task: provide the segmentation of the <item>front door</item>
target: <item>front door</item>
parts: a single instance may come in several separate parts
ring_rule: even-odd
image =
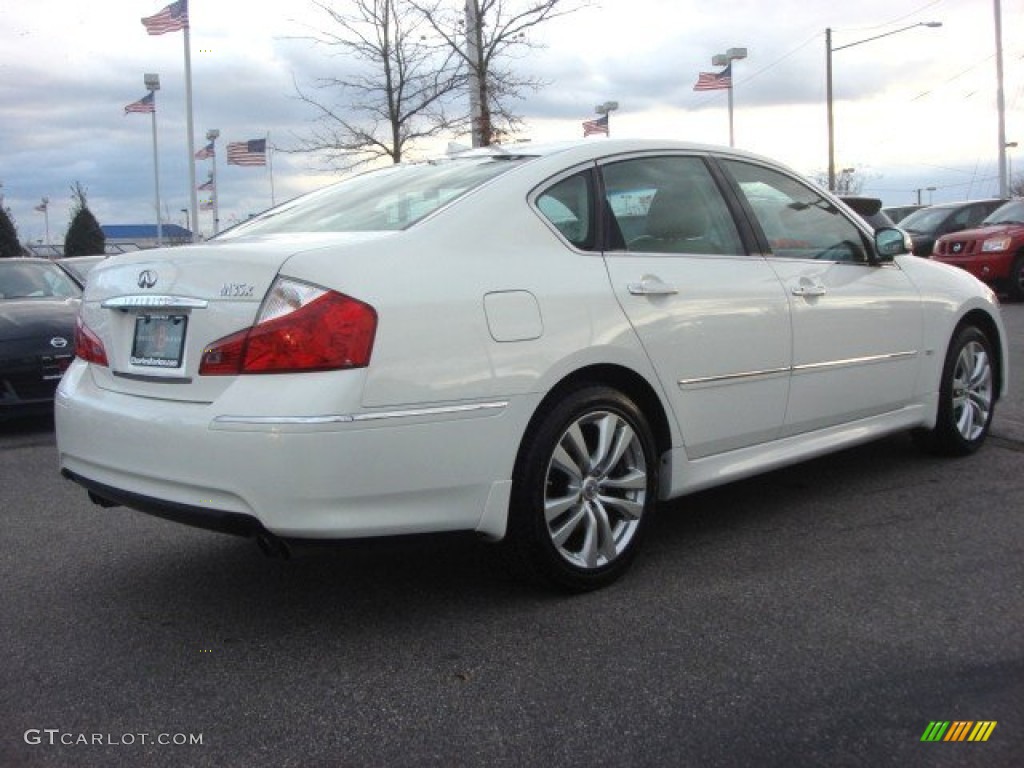
[[[918,293],[896,264],[877,265],[869,257],[872,246],[866,235],[841,211],[806,183],[753,163],[730,161],[723,163],[736,182],[765,235],[769,247],[768,262],[784,286],[791,308],[793,348],[792,380],[782,436],[798,434],[896,410],[908,404],[912,397],[921,353],[923,322]]]

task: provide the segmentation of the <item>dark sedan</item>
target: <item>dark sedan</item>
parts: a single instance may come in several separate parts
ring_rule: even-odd
[[[926,257],[931,254],[936,240],[946,234],[958,232],[979,226],[983,219],[1006,202],[1004,198],[971,201],[933,205],[910,214],[899,222],[899,227],[911,235],[914,255]]]
[[[64,269],[45,259],[13,258],[0,260],[0,421],[15,416],[44,412],[51,410],[56,386],[74,356],[76,320],[82,288]]]

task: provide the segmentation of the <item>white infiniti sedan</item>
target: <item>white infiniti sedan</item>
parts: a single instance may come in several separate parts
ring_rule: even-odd
[[[75,361],[60,383],[55,410],[61,470],[102,505],[119,504],[189,524],[255,537],[267,551],[286,551],[288,541],[469,530],[496,541],[518,570],[571,590],[592,589],[617,579],[632,560],[657,502],[908,429],[924,447],[948,454],[968,454],[982,445],[1008,377],[1005,333],[994,294],[966,272],[912,256],[899,229],[872,231],[848,208],[779,164],[741,151],[673,142],[593,140],[568,144],[489,149],[366,173],[277,207],[203,245],[127,254],[92,271],[79,316]]]

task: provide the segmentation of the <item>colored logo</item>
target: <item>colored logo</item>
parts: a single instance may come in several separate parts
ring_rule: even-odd
[[[997,724],[997,721],[931,721],[920,738],[921,742],[936,742],[940,741],[955,742],[969,741],[974,742],[983,742],[988,740]]]

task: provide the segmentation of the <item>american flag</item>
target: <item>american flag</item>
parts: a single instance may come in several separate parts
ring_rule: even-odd
[[[207,191],[214,190],[215,186],[212,178],[197,187],[197,190],[202,191]]]
[[[245,166],[266,166],[266,138],[248,141],[227,143],[227,164]]]
[[[731,73],[731,64],[719,73],[711,73],[701,72],[693,89],[695,91],[726,89],[732,88]]]
[[[600,134],[609,135],[609,116],[606,114],[597,119],[582,122],[584,137],[594,134]]]
[[[203,160],[213,158],[215,155],[214,143],[211,141],[210,143],[195,153],[195,159]]]
[[[149,35],[159,35],[188,28],[188,17],[187,0],[177,0],[152,16],[140,19]]]
[[[129,104],[124,107],[125,114],[134,113],[155,113],[155,104],[154,93],[150,92],[138,101]]]

